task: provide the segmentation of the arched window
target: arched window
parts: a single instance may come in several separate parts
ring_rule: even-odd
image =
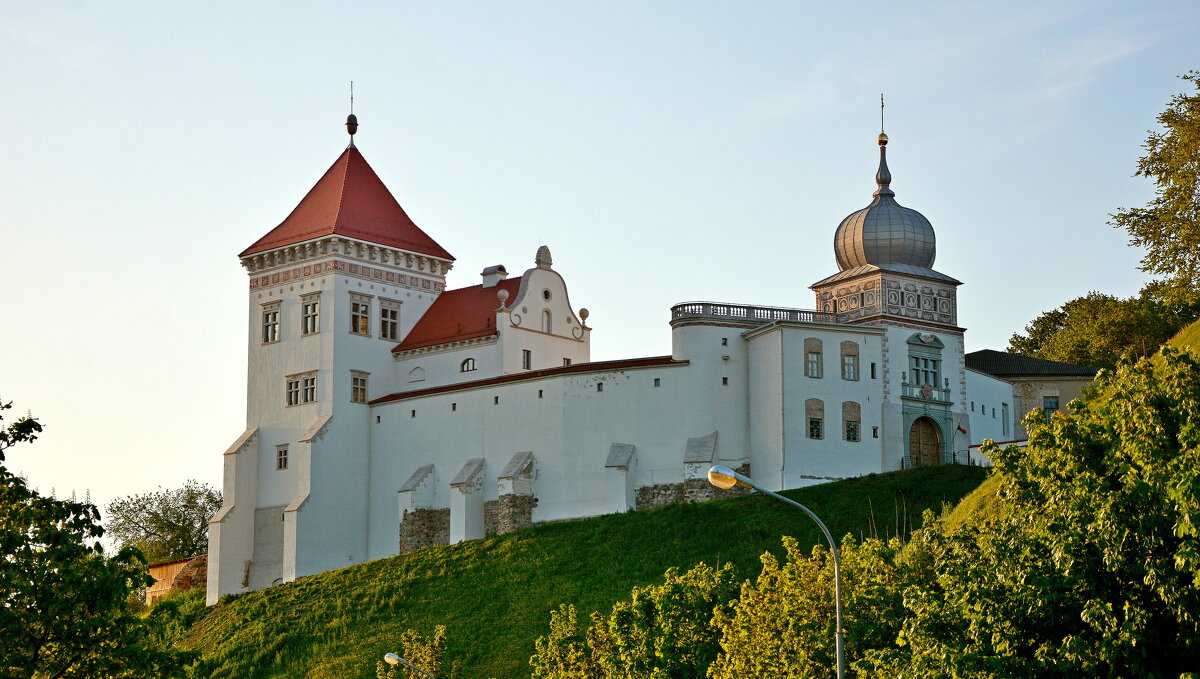
[[[425,379],[425,371],[420,367],[415,367],[408,373],[408,380],[410,383],[424,381]]]
[[[843,436],[844,440],[851,442],[857,442],[861,441],[861,406],[856,402],[848,401],[842,403]]]
[[[542,331],[546,333],[552,333],[552,315],[549,309],[544,309],[542,315]]]
[[[850,341],[843,341],[840,346],[841,350],[841,375],[843,380],[854,381],[859,381],[859,346],[856,342]]]
[[[460,372],[467,372],[476,370],[476,360],[473,358],[467,358],[462,361],[460,365]]]
[[[806,338],[804,341],[805,363],[805,375],[811,378],[821,378],[823,374],[822,347],[822,340],[815,338]]]
[[[824,415],[824,405],[821,399],[810,398],[805,401],[805,407],[807,430],[807,437],[811,439],[824,439],[824,429],[823,425]]]

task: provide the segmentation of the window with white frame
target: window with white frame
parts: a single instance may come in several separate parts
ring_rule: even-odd
[[[357,371],[351,371],[351,401],[357,403],[366,403],[367,399],[368,373]]]
[[[317,379],[315,373],[302,377],[302,398],[304,403],[316,402],[316,381]]]
[[[468,358],[463,360],[460,364],[460,372],[466,372],[473,371],[477,369],[476,360],[473,358]]]
[[[805,338],[804,343],[805,367],[805,375],[811,378],[822,378],[822,340],[814,338]]]
[[[301,336],[315,334],[320,332],[320,307],[319,292],[314,294],[304,295],[301,298]]]
[[[859,346],[856,342],[850,341],[845,341],[841,343],[841,367],[842,379],[849,381],[859,381]]]
[[[370,309],[370,296],[354,293],[350,293],[350,333],[360,335],[369,336]]]
[[[379,301],[380,305],[380,316],[379,337],[386,340],[399,341],[399,324],[400,302],[381,298]]]
[[[276,470],[284,470],[288,469],[288,445],[278,445],[276,453]]]
[[[296,375],[286,376],[285,381],[286,405],[291,406],[302,405],[316,401],[316,385],[317,375],[315,371]]]
[[[530,370],[532,367],[532,355],[531,350],[522,350],[522,368],[525,370]]]
[[[262,343],[273,343],[279,341],[280,301],[275,301],[262,305]]]

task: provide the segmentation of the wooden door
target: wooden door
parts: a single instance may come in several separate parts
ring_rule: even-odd
[[[938,430],[936,424],[929,419],[924,417],[915,421],[910,430],[909,455],[913,466],[923,466],[939,464],[940,450]]]

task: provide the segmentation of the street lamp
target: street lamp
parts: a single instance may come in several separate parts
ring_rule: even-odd
[[[397,654],[393,653],[388,653],[384,656],[384,660],[391,665],[402,665],[410,669],[420,672],[431,679],[435,679],[437,678]]]
[[[818,516],[802,504],[759,486],[750,478],[722,465],[714,465],[708,472],[708,479],[711,484],[721,489],[729,489],[737,485],[752,489],[800,509],[813,519],[817,523],[830,545],[833,563],[835,583],[835,595],[836,627],[835,631],[837,671],[837,679],[842,679],[844,672],[844,659],[840,589],[840,573],[838,553],[834,540],[826,526]]]

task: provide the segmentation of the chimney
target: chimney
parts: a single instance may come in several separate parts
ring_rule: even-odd
[[[481,272],[482,280],[482,287],[487,288],[496,286],[501,281],[507,278],[507,271],[503,265],[494,265],[486,268]]]

